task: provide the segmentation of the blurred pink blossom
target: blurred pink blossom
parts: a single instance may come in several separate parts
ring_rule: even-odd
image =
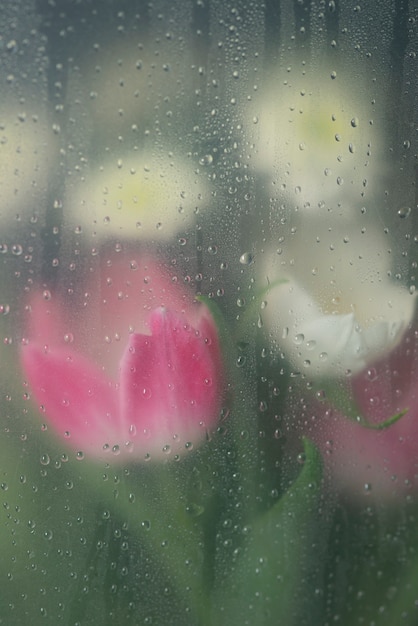
[[[320,447],[324,453],[325,463],[331,479],[337,488],[355,497],[369,496],[379,499],[398,498],[417,491],[418,483],[418,368],[416,338],[413,333],[406,336],[398,348],[389,356],[365,370],[353,380],[353,398],[364,417],[371,423],[380,423],[408,408],[407,413],[396,423],[382,430],[369,429],[347,418],[336,410],[324,410],[324,405],[317,406],[306,423],[307,433]]]
[[[45,421],[76,450],[100,459],[111,458],[141,460],[171,458],[203,440],[216,426],[223,398],[223,370],[217,330],[208,308],[199,302],[160,265],[150,258],[123,259],[115,257],[99,268],[99,275],[93,271],[88,285],[64,295],[40,289],[32,295],[26,308],[28,320],[21,353],[24,373],[32,395],[45,415]]]

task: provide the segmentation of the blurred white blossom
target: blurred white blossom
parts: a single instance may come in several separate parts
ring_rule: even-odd
[[[66,184],[65,219],[70,226],[103,240],[117,237],[151,241],[166,241],[192,225],[196,214],[208,206],[209,198],[207,176],[198,173],[197,165],[189,156],[192,152],[187,142],[190,135],[191,115],[185,90],[190,92],[194,74],[189,69],[192,63],[188,47],[178,46],[170,36],[158,46],[142,32],[142,40],[137,33],[122,40],[103,41],[87,52],[70,76],[70,85],[80,95],[85,114],[81,116],[81,107],[74,106],[70,113],[77,123],[79,144],[70,157],[73,161],[72,172]]]
[[[102,239],[117,237],[156,240],[167,240],[177,233],[187,228],[208,199],[205,184],[195,171],[191,162],[178,161],[170,156],[158,158],[145,154],[135,156],[127,155],[126,158],[107,161],[104,165],[92,167],[81,180],[70,182],[67,192],[67,219],[75,229],[80,225],[84,232],[91,233]]]
[[[360,78],[353,79],[346,74],[338,75],[325,69],[313,72],[312,77],[292,71],[270,70],[266,88],[262,88],[253,99],[247,120],[247,126],[253,149],[253,162],[255,171],[266,176],[272,196],[279,195],[291,198],[301,207],[314,209],[323,203],[331,204],[343,203],[345,198],[360,200],[368,186],[375,185],[382,172],[382,139],[378,124],[374,123],[374,104],[366,98],[369,91],[363,88]]]
[[[263,319],[273,339],[295,368],[313,378],[329,378],[362,371],[369,363],[389,352],[400,342],[412,319],[415,307],[415,296],[404,286],[391,278],[389,250],[385,250],[384,240],[375,233],[355,234],[354,229],[350,236],[343,237],[340,232],[324,228],[324,245],[307,245],[307,239],[302,238],[285,259],[278,253],[270,255],[265,271],[269,287],[265,298],[267,305],[263,311]]]

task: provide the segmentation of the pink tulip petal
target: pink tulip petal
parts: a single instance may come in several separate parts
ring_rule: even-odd
[[[332,480],[338,482],[340,488],[356,498],[373,497],[387,499],[404,497],[407,492],[416,492],[418,485],[418,396],[415,383],[417,376],[414,332],[407,336],[397,349],[354,378],[353,383],[353,397],[362,414],[372,423],[379,423],[404,410],[409,410],[398,422],[383,430],[369,429],[354,422],[336,411],[326,415],[322,405],[311,405],[312,413],[319,416],[312,424],[308,433],[324,452],[325,463]]]
[[[114,424],[118,417],[117,412],[116,391],[111,384],[95,366],[79,355],[69,350],[58,349],[46,351],[38,343],[29,343],[22,351],[22,361],[31,386],[32,393],[59,435],[71,438],[71,444],[84,451],[88,450],[95,454],[100,454],[104,444],[114,445],[124,443],[116,440]]]
[[[129,453],[139,460],[150,454],[157,459],[166,445],[178,450],[188,442],[201,440],[218,419],[223,389],[221,356],[216,328],[208,309],[180,287],[175,277],[162,264],[147,256],[138,257],[126,251],[122,254],[108,253],[104,262],[91,267],[88,282],[74,280],[64,294],[35,292],[27,304],[26,336],[22,348],[22,363],[30,390],[53,427],[61,437],[70,432],[69,443],[73,448],[89,451],[101,459],[104,446],[120,446],[120,461]]]
[[[28,317],[26,328],[28,335],[44,346],[55,345],[59,343],[64,343],[65,339],[64,321],[59,301],[50,294],[49,290],[45,289],[43,293],[35,293],[26,307],[26,313]]]
[[[171,445],[178,440],[183,444],[190,439],[203,437],[205,433],[205,423],[208,427],[217,419],[220,401],[218,379],[220,368],[216,371],[212,353],[204,338],[193,328],[188,326],[185,318],[163,308],[159,308],[152,312],[150,320],[151,336],[136,334],[131,335],[129,344],[121,363],[120,379],[121,395],[121,413],[124,417],[125,423],[135,423],[137,427],[137,434],[149,437],[154,442],[158,441],[160,446]],[[217,348],[217,341],[213,346]]]

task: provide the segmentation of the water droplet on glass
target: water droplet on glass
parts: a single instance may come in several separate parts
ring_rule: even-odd
[[[204,166],[211,165],[213,162],[213,156],[209,154],[208,154],[204,156],[199,160],[200,165]]]
[[[402,219],[408,218],[411,213],[411,208],[409,207],[401,207],[397,212],[398,217]]]
[[[378,379],[377,370],[374,368],[369,368],[367,371],[366,375],[368,380],[370,381],[374,381]]]
[[[251,265],[253,262],[254,258],[251,252],[244,252],[240,257],[239,262],[243,265]]]
[[[23,251],[23,247],[22,246],[18,244],[14,244],[11,249],[13,255],[18,256],[20,256],[21,255]]]
[[[294,337],[294,343],[297,345],[301,345],[303,342],[305,338],[303,334],[301,332]]]
[[[192,517],[198,517],[203,514],[205,510],[203,506],[195,503],[190,503],[186,508],[186,512]]]

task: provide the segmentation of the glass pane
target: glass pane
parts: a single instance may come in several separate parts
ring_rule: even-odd
[[[0,5],[1,102],[0,107],[1,396],[0,479],[2,510],[0,624],[115,624],[343,626],[417,624],[418,437],[416,284],[417,268],[417,10],[412,0],[385,0],[378,2],[281,0],[251,1],[18,0]]]

